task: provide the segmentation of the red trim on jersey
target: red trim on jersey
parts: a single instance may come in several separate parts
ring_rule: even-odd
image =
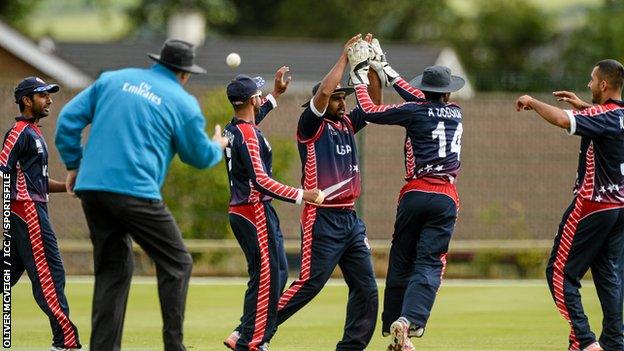
[[[406,137],[405,144],[405,163],[406,171],[405,180],[409,180],[414,177],[416,164],[415,159],[410,137]]]
[[[399,77],[395,82],[394,84],[406,92],[413,96],[417,98],[424,99],[425,97],[424,93],[420,90],[412,86],[406,81],[403,78]]]
[[[267,326],[270,286],[271,282],[270,267],[270,261],[267,225],[266,220],[265,207],[263,203],[254,203],[253,207],[255,218],[259,249],[260,249],[260,271],[259,288],[257,294],[256,312],[254,330],[251,341],[248,343],[249,350],[258,350],[258,346],[260,346],[265,335]]]
[[[2,150],[0,154],[0,165],[5,166],[7,165],[9,156],[13,149],[21,133],[25,130],[29,123],[22,121],[17,121],[14,125],[11,131],[5,140]]]
[[[620,109],[624,109],[624,107],[612,101],[609,101],[602,105],[594,105],[589,107],[582,110],[573,110],[573,115],[581,115],[585,116],[592,117],[609,112]]]
[[[593,145],[593,141],[591,141],[586,152],[585,173],[583,181],[581,186],[578,192],[578,196],[585,199],[591,200],[593,195],[594,188],[595,166],[594,154]]]
[[[61,309],[56,290],[56,286],[50,271],[47,260],[37,210],[34,202],[25,202],[11,201],[11,211],[26,220],[33,257],[35,264],[38,279],[46,304],[61,327],[64,338],[64,348],[77,348],[78,344],[75,332],[68,317]]]
[[[260,149],[255,131],[252,125],[243,123],[236,126],[242,133],[252,164],[256,180],[256,184],[267,192],[273,197],[282,197],[293,201],[297,200],[299,193],[299,189],[282,184],[269,177],[265,171],[260,155]],[[253,193],[254,187],[251,187]]]
[[[459,198],[457,193],[455,184],[450,183],[446,182],[441,182],[440,179],[435,179],[422,178],[411,180],[404,185],[400,192],[398,201],[400,202],[403,196],[408,192],[416,191],[430,193],[435,193],[448,196],[454,201],[457,207],[459,207]]]
[[[301,219],[302,235],[301,258],[301,268],[299,278],[291,284],[289,288],[284,292],[280,298],[278,306],[278,311],[284,309],[289,302],[299,291],[304,284],[310,279],[310,275],[312,254],[313,228],[316,218],[317,211],[316,207],[306,204],[302,213]]]
[[[355,86],[356,94],[357,99],[360,106],[365,113],[375,113],[384,112],[390,109],[400,107],[408,104],[412,104],[414,102],[406,102],[401,104],[383,105],[376,105],[372,100],[369,95],[366,85],[362,84]]]
[[[309,190],[314,189],[318,187],[317,168],[317,162],[316,158],[315,147],[313,143],[311,143],[306,145],[306,163],[304,169],[304,179],[303,186],[304,184],[304,189]]]
[[[17,193],[16,197],[18,197],[14,200],[21,201],[32,201],[32,200],[29,193],[28,193],[25,176],[24,172],[23,172],[19,163],[17,163],[16,166],[17,175],[16,186]]]

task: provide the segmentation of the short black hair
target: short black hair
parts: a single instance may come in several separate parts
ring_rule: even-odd
[[[25,108],[24,102],[23,101],[23,97],[28,97],[32,102],[34,99],[34,93],[30,93],[30,94],[25,95],[20,98],[18,102],[19,108],[20,113],[24,112]]]
[[[605,80],[612,86],[621,90],[624,85],[624,67],[621,63],[616,60],[610,59],[606,59],[598,62],[596,65],[601,78]]]
[[[436,101],[441,100],[446,93],[433,92],[427,91],[423,91],[424,96],[425,94],[425,99],[428,101]]]

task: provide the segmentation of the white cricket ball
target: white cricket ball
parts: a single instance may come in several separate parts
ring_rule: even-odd
[[[226,62],[229,67],[234,68],[239,66],[241,62],[241,57],[236,53],[230,53],[226,58]]]

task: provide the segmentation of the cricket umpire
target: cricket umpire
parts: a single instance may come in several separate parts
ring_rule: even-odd
[[[168,40],[164,44],[160,55],[147,54],[157,63],[146,69],[130,68],[104,73],[89,87],[72,99],[62,110],[57,124],[56,145],[68,170],[67,187],[80,197],[89,228],[94,250],[95,287],[92,311],[92,331],[89,348],[100,351],[120,350],[124,317],[133,268],[132,238],[155,261],[163,325],[164,349],[168,351],[186,350],[183,344],[183,321],[192,261],[175,220],[163,201],[160,193],[170,162],[176,153],[183,162],[198,168],[211,167],[220,161],[227,139],[221,136],[220,126],[216,127],[211,141],[205,132],[205,120],[197,100],[182,88],[192,74],[207,73],[204,69],[194,64],[194,49],[191,44],[178,40]],[[88,124],[91,128],[84,149],[81,145],[81,133]]]

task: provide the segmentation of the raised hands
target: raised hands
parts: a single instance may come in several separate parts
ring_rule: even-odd
[[[291,81],[291,77],[286,75],[289,71],[289,66],[282,66],[276,71],[275,75],[274,88],[272,94],[275,98],[277,98],[286,91]]]
[[[361,41],[361,34],[358,34],[354,36],[347,41],[343,48],[343,52],[342,54],[347,57],[348,57],[348,53],[350,48],[356,43],[359,41]]]
[[[379,77],[382,85],[388,86],[392,86],[393,82],[400,76],[396,71],[392,69],[386,60],[385,54],[380,46],[380,44],[377,38],[373,38],[371,34],[367,35],[367,39],[368,39],[370,35],[370,40],[366,40],[369,44],[371,49],[370,61],[370,66],[375,70]]]
[[[347,56],[351,66],[349,82],[350,85],[369,84],[368,73],[370,67],[369,62],[372,50],[370,44],[366,40],[362,40],[360,36],[347,50]],[[372,36],[370,33],[366,35],[366,39],[371,40]]]

